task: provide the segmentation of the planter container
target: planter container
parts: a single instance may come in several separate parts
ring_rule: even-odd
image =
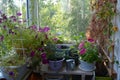
[[[73,59],[67,59],[66,62],[66,70],[68,70],[69,71],[74,70],[75,66],[75,60]]]
[[[55,61],[49,60],[49,66],[51,70],[56,71],[60,70],[62,68],[63,64],[64,58],[63,59]]]
[[[41,63],[41,71],[48,71],[48,64],[45,64]]]
[[[79,68],[84,71],[91,71],[95,70],[96,66],[95,68],[95,62],[93,63],[89,63],[85,61],[81,60],[80,59],[80,63]]]

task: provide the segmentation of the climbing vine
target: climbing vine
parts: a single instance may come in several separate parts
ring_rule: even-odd
[[[107,40],[109,39],[113,32],[117,31],[116,28],[118,28],[114,25],[113,25],[111,20],[112,20],[116,13],[116,6],[117,0],[95,0],[92,2],[91,0],[92,5],[91,3],[91,8],[93,12],[93,14],[91,20],[91,21],[87,30],[86,36],[89,38],[90,37],[94,38],[96,40],[101,44],[104,44],[106,41]]]

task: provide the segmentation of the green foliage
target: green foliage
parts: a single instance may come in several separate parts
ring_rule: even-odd
[[[45,26],[46,25],[50,26],[50,27],[52,31],[52,33],[58,34],[60,32],[61,33],[65,33],[65,34],[61,36],[63,37],[67,37],[68,39],[69,35],[68,37],[69,34],[67,30],[68,25],[69,21],[68,19],[69,19],[67,15],[66,17],[66,13],[63,11],[62,10],[62,6],[60,1],[57,2],[59,3],[54,4],[48,1],[48,3],[46,4],[42,2],[44,1],[40,1],[40,5],[41,3],[40,8],[40,13],[39,11],[40,17],[40,26]]]
[[[98,53],[98,49],[96,44],[95,43],[95,42],[87,40],[88,41],[83,41],[79,44],[78,48],[79,50],[79,54],[81,59],[87,62],[92,63],[96,61],[98,61],[99,58],[98,55],[99,57]]]
[[[99,60],[98,59],[98,51],[96,45],[94,46],[90,43],[86,43],[85,46],[86,50],[85,55],[82,55],[82,59],[86,61],[91,63],[91,62]]]
[[[75,36],[79,36],[79,33],[82,31],[86,32],[85,31],[85,30],[88,25],[90,17],[90,16],[89,1],[87,0],[81,1],[83,0],[71,0],[71,4],[72,8],[71,9],[71,13],[68,15],[71,17],[69,22],[68,29],[70,32],[71,37]]]
[[[20,23],[19,20],[20,22],[20,17],[18,15],[10,16],[7,15],[2,12],[0,14],[1,19],[0,17],[0,38],[1,36],[0,45],[0,56],[3,56],[10,51],[11,51],[12,47],[13,49],[12,43],[13,39],[12,35],[15,35],[16,33],[16,29],[17,27],[21,27],[25,24]]]
[[[7,55],[1,58],[1,63],[0,66],[21,66],[22,65],[25,64],[25,57],[18,55],[18,54],[13,54],[13,53],[11,53],[12,55],[9,54],[7,53],[8,55]],[[10,52],[9,52],[10,53]],[[8,56],[9,55],[9,56]]]
[[[56,44],[49,44],[45,47],[45,51],[47,55],[47,58],[50,60],[59,60],[64,58],[65,54],[65,52],[63,51],[57,51],[57,47]]]

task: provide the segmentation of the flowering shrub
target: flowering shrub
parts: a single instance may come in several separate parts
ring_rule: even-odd
[[[87,62],[91,63],[98,60],[98,52],[97,45],[96,45],[94,40],[93,39],[90,39],[83,41],[79,44],[78,49],[79,49],[79,53],[81,60],[83,60]]]
[[[5,14],[1,11],[0,12],[0,48],[1,52],[0,56],[4,55],[10,51],[11,51],[12,47],[12,41],[13,37],[10,36],[15,35],[16,35],[16,29],[19,27],[21,27],[25,24],[22,24],[26,21],[22,19],[21,16],[22,14],[19,12],[16,13],[16,15],[13,15],[9,16]]]

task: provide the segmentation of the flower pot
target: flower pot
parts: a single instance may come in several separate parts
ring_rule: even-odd
[[[45,64],[41,63],[41,71],[48,71],[48,64]]]
[[[95,70],[96,66],[95,68],[95,62],[93,63],[89,63],[85,61],[81,60],[80,59],[80,63],[79,68],[84,71],[91,71]]]
[[[66,62],[66,70],[68,70],[69,71],[74,70],[75,66],[75,60],[73,59],[67,59]]]
[[[51,70],[56,71],[60,70],[62,68],[63,64],[64,58],[63,59],[55,61],[51,60],[49,60],[49,66]]]

